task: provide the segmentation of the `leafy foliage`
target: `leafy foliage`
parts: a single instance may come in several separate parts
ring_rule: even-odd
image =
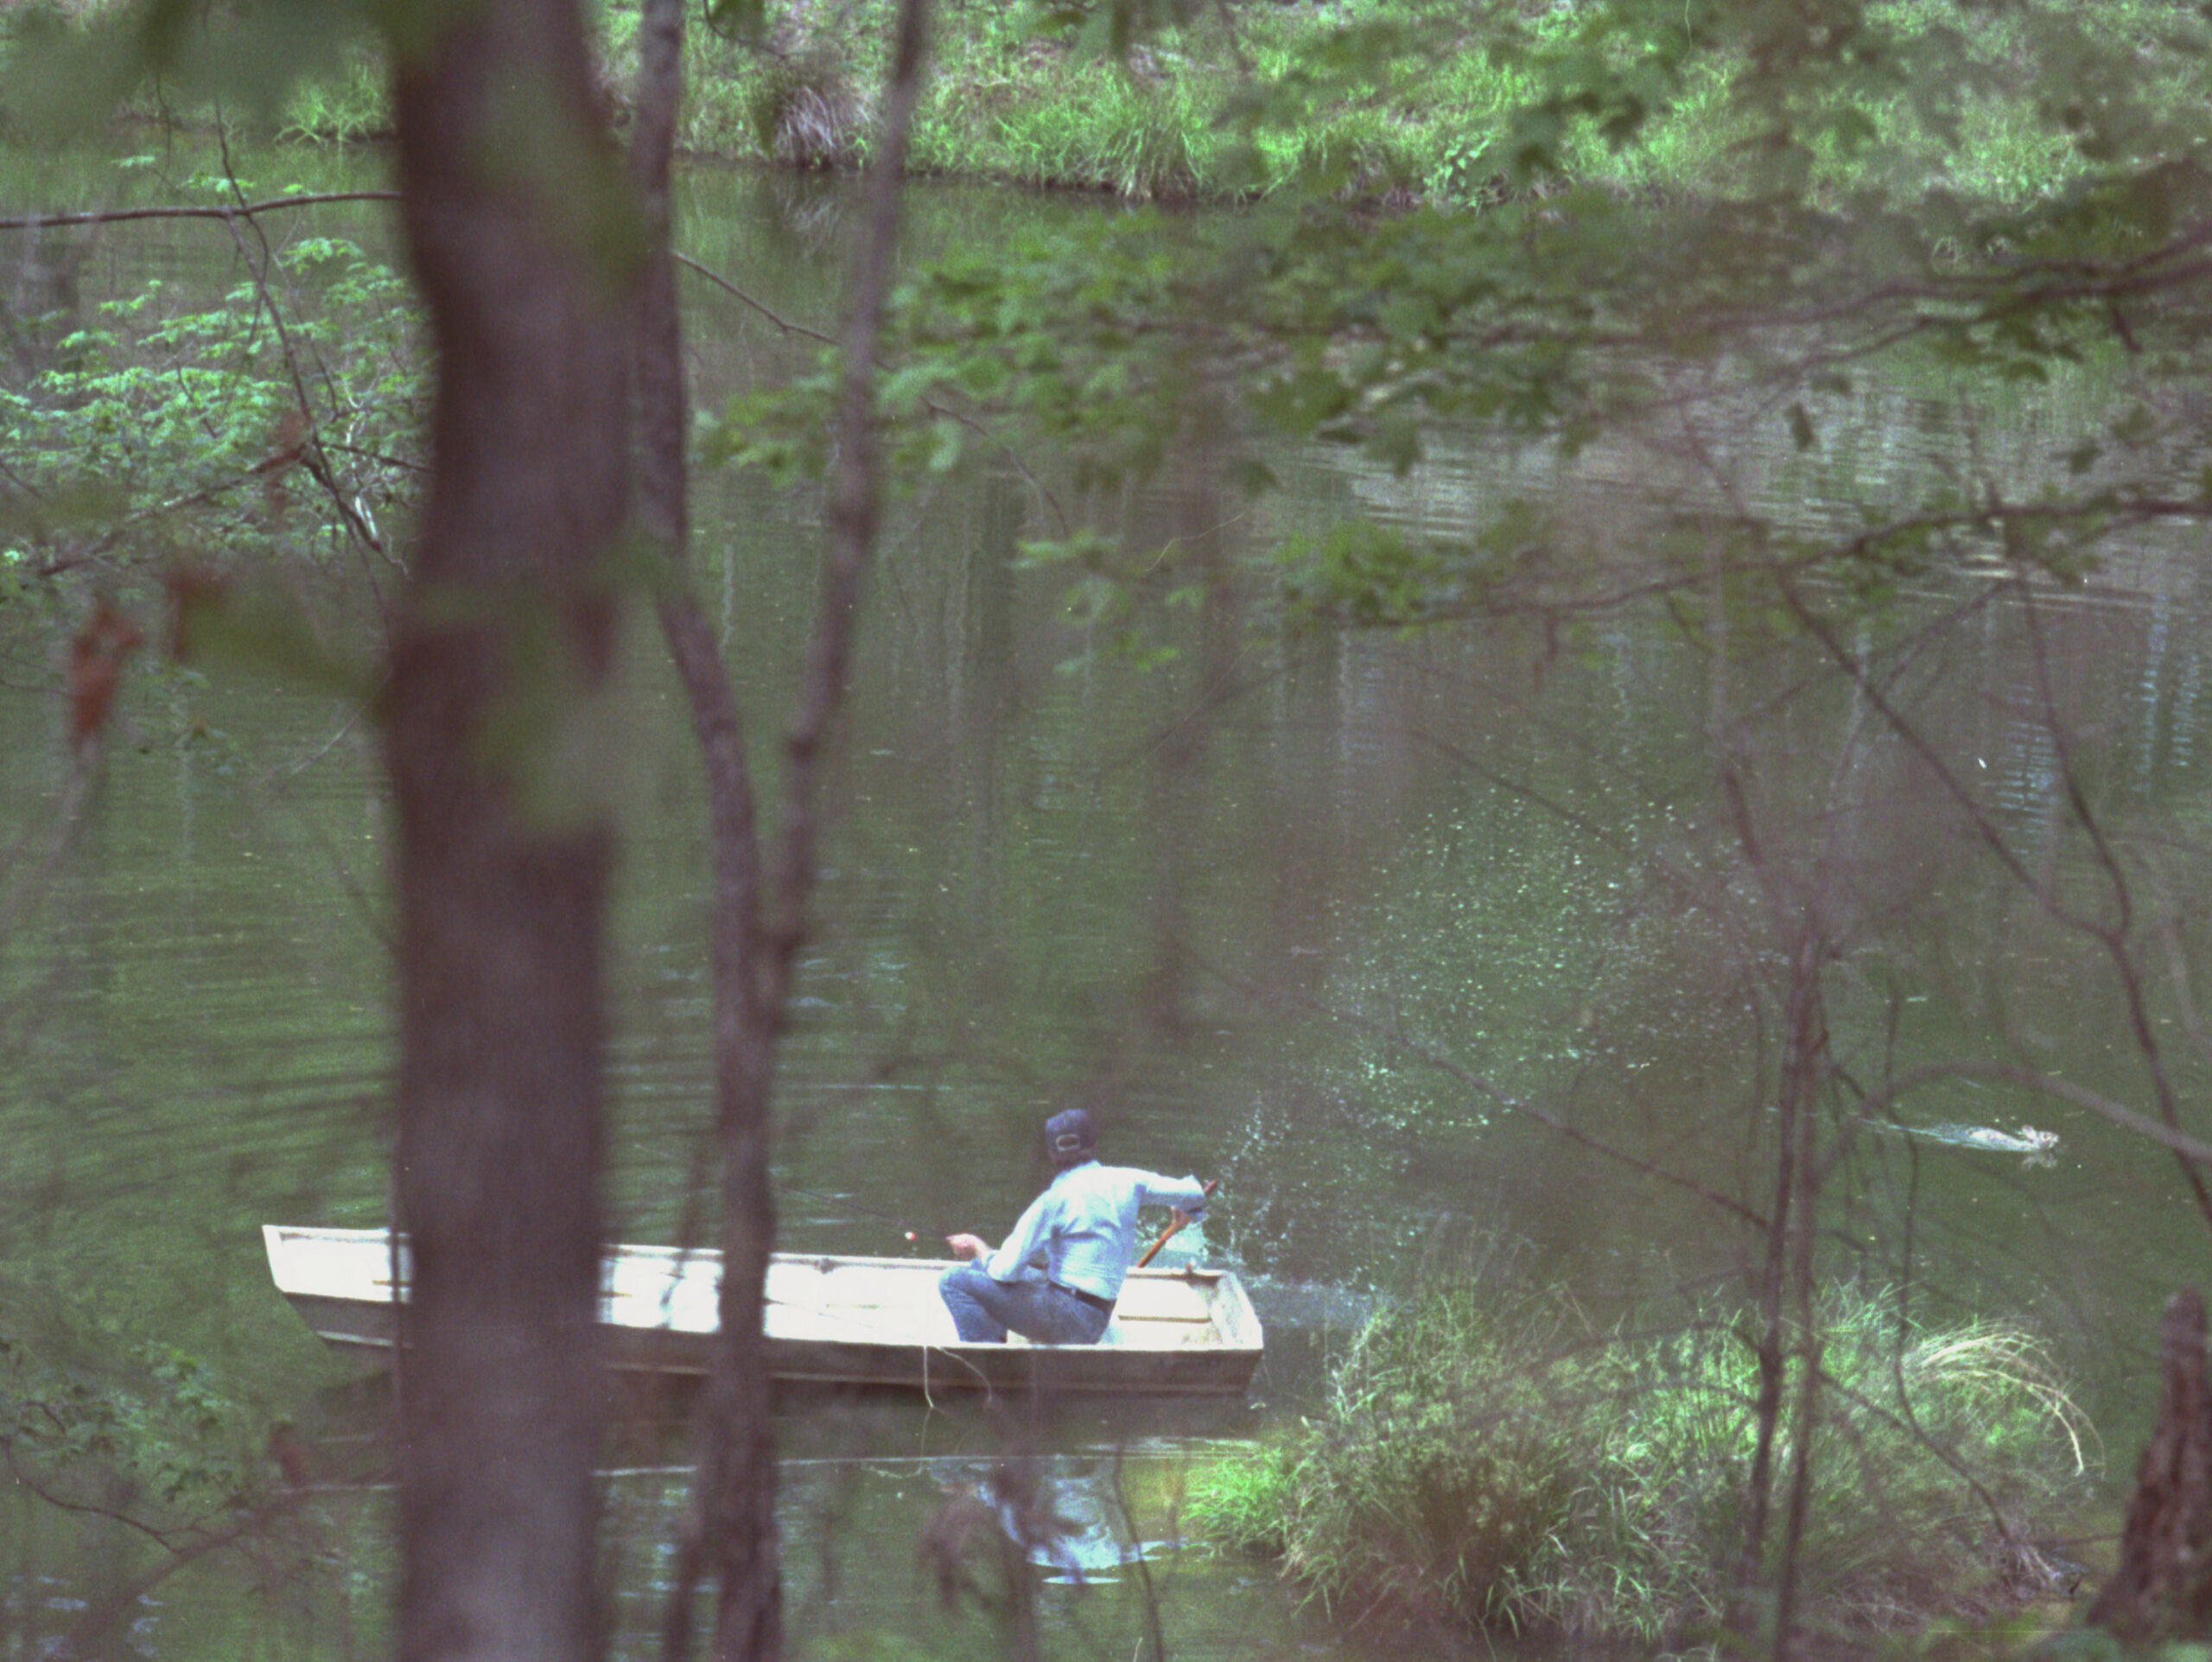
[[[1216,470],[1250,496],[1234,551],[1268,625],[1425,627],[1500,612],[1565,628],[1628,599],[1660,602],[1717,663],[1792,634],[1825,646],[1848,626],[1884,625],[1929,577],[1981,571],[2076,583],[2117,529],[2212,514],[2188,408],[2170,398],[2204,323],[2203,19],[2180,5],[1876,4],[1343,5],[1243,14],[1233,40],[1205,41],[1210,9],[1103,3],[1065,12],[1075,50],[990,21],[939,111],[964,105],[1001,143],[939,144],[938,163],[1108,184],[1124,196],[1233,192],[1239,211],[1205,219],[1128,213],[916,274],[892,320],[881,406],[899,462],[916,479],[1007,447],[1035,458],[1058,512],[1027,557],[1067,573],[1070,616],[1138,662],[1159,659],[1146,623],[1219,581],[1219,550],[1160,540],[1120,510],[1134,486]],[[1242,1474],[1230,1512],[1332,1600],[1389,1597],[1474,1616],[1656,1637],[1718,1616],[1746,1456],[1747,1353],[1720,1312],[1655,1345],[1598,1344],[1569,1312],[1535,1299],[1503,1312],[1447,1291],[1363,1340],[1323,1422]],[[2069,1410],[2032,1340],[2005,1328],[1912,1334],[1875,1303],[1833,1311],[1797,1355],[1826,1358],[1809,1547],[1817,1610],[1860,1625],[1986,1602],[2021,1540],[2016,1520],[2067,1490]],[[117,316],[68,337],[91,379],[41,380],[15,425],[35,433],[37,519],[10,544],[67,557],[71,455],[90,445],[140,504],[207,511],[226,546],[276,547],[276,514],[219,516],[276,445],[282,383],[232,337]],[[1514,480],[1660,430],[1701,466],[1700,406],[1785,431],[1794,468],[1755,497],[1716,467],[1648,514],[1577,532]],[[1986,412],[2075,390],[2055,455],[1996,461],[1975,449],[1917,477],[1833,452],[1841,419],[1870,387],[1902,388],[1956,408],[1969,435]],[[783,387],[755,389],[713,423],[707,454],[800,482],[828,467],[828,360]],[[1358,456],[1368,495],[1310,525],[1274,513],[1282,455],[1318,441]],[[1476,478],[1442,529],[1376,510],[1395,485],[1428,474]],[[1090,52],[1118,56],[1112,90],[1071,116],[1062,79],[1098,73]],[[1821,468],[1846,480],[1841,510],[1808,510],[1790,487]],[[202,412],[251,382],[227,425]],[[756,81],[731,107],[774,108]]]
[[[1200,1526],[1226,1545],[1279,1557],[1284,1571],[1332,1607],[1384,1604],[1472,1621],[1674,1644],[1721,1621],[1755,1434],[1756,1364],[1726,1311],[1707,1310],[1690,1321],[1601,1334],[1557,1296],[1482,1282],[1437,1287],[1375,1320],[1338,1365],[1324,1411],[1280,1442],[1220,1468],[1195,1503]],[[2086,1499],[2097,1452],[2043,1345],[2023,1328],[1986,1320],[1936,1330],[1903,1321],[1892,1301],[1836,1289],[1823,1307],[1813,1534],[1804,1550],[1815,1621],[1852,1628],[1904,1627],[1935,1614],[1987,1614],[2050,1584],[2030,1535]]]
[[[2212,494],[2141,413],[2185,368],[2203,301],[2190,240],[2211,194],[2189,86],[2208,48],[2200,19],[2164,4],[2117,4],[2090,30],[2069,9],[1999,6],[1966,27],[1944,8],[1839,0],[1806,10],[1622,3],[1534,10],[1345,5],[1322,29],[1244,13],[1245,72],[1222,92],[1205,165],[1269,192],[1241,213],[1199,218],[1144,211],[1060,227],[984,258],[954,253],[910,281],[889,324],[883,416],[909,480],[1014,447],[1050,470],[1054,523],[1028,549],[1070,572],[1071,613],[1138,662],[1162,655],[1141,621],[1202,581],[1198,548],[1132,529],[1118,506],[1130,487],[1211,468],[1252,499],[1232,549],[1262,625],[1413,627],[1485,614],[1537,618],[1551,632],[1634,595],[1663,597],[1688,627],[1740,624],[1756,640],[1891,608],[1904,583],[1989,563],[2078,582],[2116,529],[2212,513]],[[2065,455],[2001,471],[1977,455],[1897,491],[1834,477],[1864,514],[1818,523],[1745,500],[1717,476],[1626,536],[1576,531],[1519,489],[1471,494],[1448,529],[1390,523],[1360,503],[1334,523],[1282,525],[1269,513],[1286,446],[1341,444],[1385,478],[1454,476],[1475,456],[1510,456],[1548,474],[1597,443],[1700,443],[1699,430],[1765,410],[1810,468],[1871,387],[1904,385],[1984,411],[2092,362],[2110,397]],[[831,378],[826,365],[781,387],[753,390],[715,423],[710,458],[767,464],[786,485],[819,472]],[[1402,152],[1445,158],[1403,195],[1389,130],[1438,105],[1478,112],[1454,137]],[[1154,103],[1197,84],[1164,54],[1192,45],[1186,19],[1156,36]],[[1967,169],[1957,148],[1971,134],[1993,143]]]
[[[426,383],[411,309],[401,281],[347,240],[316,236],[274,255],[262,281],[240,281],[211,309],[180,302],[178,286],[157,277],[130,298],[103,302],[85,316],[62,309],[30,320],[26,373],[0,385],[11,488],[0,502],[0,529],[14,562],[57,566],[91,561],[124,565],[167,554],[207,564],[289,552],[328,558],[359,545],[379,549],[416,487]]]
[[[118,1324],[80,1315],[66,1322],[45,1298],[10,1296],[13,1319],[0,1336],[0,1439],[16,1476],[60,1504],[126,1517],[156,1532],[196,1522],[241,1501],[264,1482],[265,1464],[249,1411],[207,1362],[159,1340],[128,1335]]]

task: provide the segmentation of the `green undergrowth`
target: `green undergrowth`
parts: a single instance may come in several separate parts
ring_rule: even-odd
[[[1719,1310],[1597,1332],[1564,1296],[1472,1281],[1440,1288],[1376,1318],[1341,1359],[1321,1410],[1276,1440],[1217,1468],[1193,1496],[1194,1527],[1224,1547],[1266,1555],[1335,1614],[1378,1610],[1492,1627],[1652,1644],[1694,1643],[1717,1634],[1727,1615],[1756,1447],[1758,1373],[1748,1317]],[[1836,1634],[1910,1632],[1938,1621],[1990,1621],[2055,1589],[2053,1566],[2032,1543],[2062,1531],[2099,1468],[2097,1447],[2043,1345],[2021,1326],[1988,1320],[1931,1328],[1902,1319],[1892,1299],[1836,1289],[1821,1302],[1817,1338],[1821,1385],[1796,1591],[1801,1626]],[[1777,1445],[1770,1543],[1782,1539],[1797,1438],[1787,1423]],[[1795,1403],[1805,1366],[1800,1350],[1784,1400]]]
[[[178,286],[151,277],[133,294],[79,309],[65,291],[16,324],[16,354],[0,375],[0,430],[7,433],[6,468],[23,492],[0,512],[0,550],[29,549],[39,562],[60,558],[94,525],[107,526],[100,548],[153,555],[221,548],[231,557],[297,552],[335,559],[361,539],[378,544],[412,503],[420,474],[417,435],[429,398],[413,311],[404,280],[344,238],[310,236],[271,252],[258,277],[242,279],[213,305],[188,302]],[[227,184],[206,178],[188,182],[189,194],[221,201]]]
[[[92,1289],[75,1288],[66,1301],[50,1283],[35,1284],[16,1267],[0,1273],[0,1436],[19,1489],[59,1507],[128,1518],[149,1531],[220,1512],[266,1483],[266,1410],[249,1403],[216,1365],[171,1345],[131,1337],[129,1323],[105,1309]]]
[[[1896,0],[1869,13],[1896,34],[1866,55],[1880,72],[1831,81],[1815,96],[1800,66],[1774,88],[1715,36],[1681,35],[1696,9],[1633,10],[1595,5],[1441,7],[1411,0],[1333,0],[1333,3],[1200,6],[1117,55],[1084,35],[1046,28],[1033,6],[952,3],[938,10],[933,67],[911,139],[915,171],[1166,199],[1252,195],[1295,182],[1366,199],[1478,205],[1511,188],[1534,144],[1547,172],[1624,190],[1704,194],[1742,186],[1759,165],[1782,105],[1818,188],[1842,202],[1866,188],[2019,201],[2065,188],[2091,151],[2156,136],[2092,131],[2100,118],[2055,106],[2056,93],[2104,73],[2090,57],[2101,43],[2126,47],[2130,95],[2146,94],[2152,111],[2191,101],[2203,67],[2202,25],[2165,0],[2101,0],[2085,7],[2023,6],[1978,19],[1969,30],[1933,0]],[[687,94],[677,143],[694,155],[807,166],[852,167],[868,157],[894,0],[847,0],[816,8],[804,35],[772,4],[768,45],[723,36],[696,19],[688,33]],[[274,124],[291,136],[348,141],[391,130],[381,62],[365,44],[289,99]],[[605,97],[621,114],[635,78],[636,5],[614,3],[601,16]],[[1619,78],[1609,94],[1590,96],[1597,64]]]
[[[52,265],[22,260],[16,292],[28,300],[13,316],[0,309],[11,350],[0,367],[0,618],[41,615],[55,623],[80,610],[77,586],[54,578],[79,567],[94,577],[104,602],[77,640],[96,646],[111,602],[128,652],[164,610],[172,617],[171,651],[130,683],[162,694],[169,713],[161,720],[178,744],[226,748],[232,741],[205,719],[193,691],[216,664],[354,700],[373,684],[358,627],[318,602],[320,571],[334,595],[394,565],[419,496],[429,376],[411,296],[402,277],[343,237],[307,236],[245,246],[259,258],[222,292],[156,277],[115,299],[80,298],[75,269],[89,243],[60,241]],[[176,187],[190,198],[217,201],[260,190],[251,181],[200,178]],[[105,699],[78,703],[78,718],[99,725]],[[151,744],[152,724],[130,729]]]

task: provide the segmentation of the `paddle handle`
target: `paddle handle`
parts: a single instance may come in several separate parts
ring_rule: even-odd
[[[1146,1267],[1165,1245],[1184,1226],[1187,1219],[1179,1215],[1163,1232],[1137,1261],[1134,1267],[1139,1270]],[[1202,1193],[1204,1197],[1210,1197],[1217,1187],[1219,1179],[1205,1181]]]

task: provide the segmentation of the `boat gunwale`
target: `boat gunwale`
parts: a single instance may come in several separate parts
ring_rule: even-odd
[[[1261,1360],[1264,1339],[1246,1290],[1232,1269],[1187,1265],[1130,1270],[1131,1282],[1187,1288],[1198,1307],[1191,1314],[1128,1316],[1118,1342],[1081,1346],[1035,1345],[1021,1340],[970,1343],[907,1334],[891,1338],[768,1334],[772,1373],[793,1382],[1005,1389],[1129,1390],[1160,1395],[1230,1395],[1243,1392]],[[372,1279],[372,1294],[332,1290],[345,1277],[313,1277],[302,1270],[316,1249],[335,1258],[359,1259],[372,1251],[388,1266],[391,1245],[385,1230],[270,1224],[263,1226],[273,1282],[313,1332],[334,1347],[388,1355],[396,1347],[387,1328],[402,1298],[387,1274]],[[706,1364],[677,1353],[705,1350],[716,1330],[608,1320],[609,1366],[617,1372],[696,1377]],[[777,1253],[771,1266],[873,1269],[915,1281],[939,1273],[951,1261],[814,1253]],[[683,1262],[686,1269],[720,1265],[718,1251],[649,1244],[611,1247],[607,1264]],[[1134,1328],[1205,1328],[1211,1338],[1168,1346],[1127,1341]],[[785,1300],[781,1308],[795,1313],[839,1308]],[[611,1283],[606,1291],[610,1318],[618,1296]],[[651,1296],[632,1294],[622,1301],[632,1304]],[[348,1311],[364,1315],[366,1321],[346,1321]]]

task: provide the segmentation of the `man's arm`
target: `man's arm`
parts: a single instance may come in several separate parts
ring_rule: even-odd
[[[1185,1221],[1197,1221],[1204,1216],[1209,1188],[1194,1177],[1173,1179],[1146,1172],[1141,1183],[1143,1204],[1168,1206]]]
[[[974,1243],[983,1270],[997,1281],[1011,1283],[1023,1278],[1024,1267],[1042,1250],[1047,1235],[1051,1210],[1048,1194],[1039,1195],[1025,1212],[1004,1242],[994,1251],[977,1238],[968,1236],[948,1237],[948,1244],[958,1256],[967,1257],[961,1248],[964,1243]]]

